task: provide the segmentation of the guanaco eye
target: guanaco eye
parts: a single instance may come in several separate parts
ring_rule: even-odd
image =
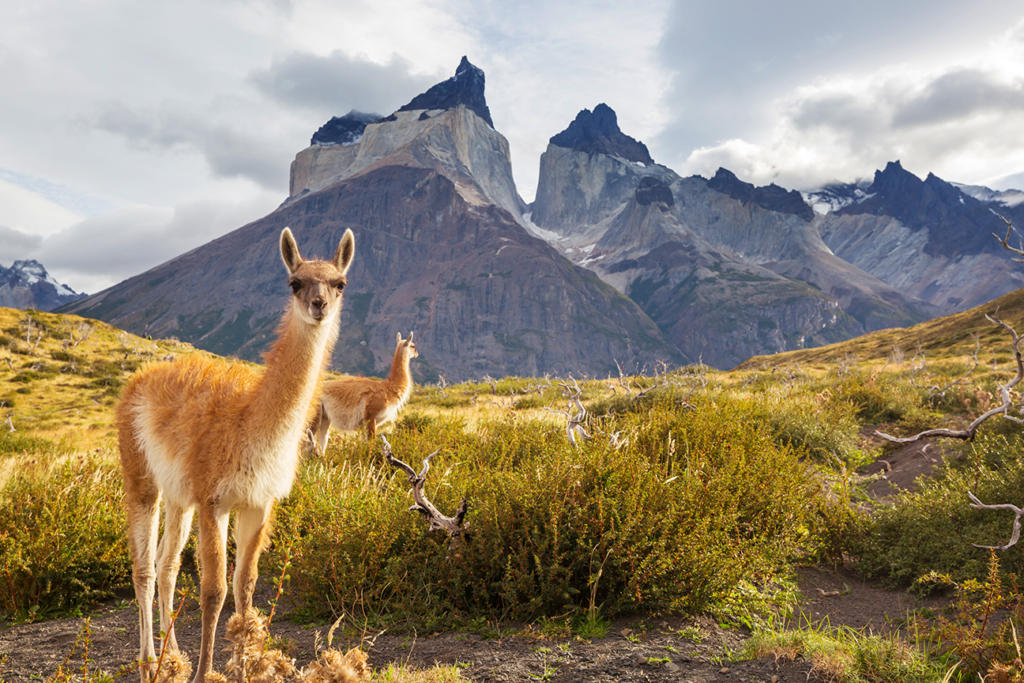
[[[340,282],[335,285],[338,291],[341,292],[345,287],[345,283],[341,282]]]
[[[289,286],[290,286],[294,294],[298,294],[302,287],[301,283],[297,281],[289,282]]]

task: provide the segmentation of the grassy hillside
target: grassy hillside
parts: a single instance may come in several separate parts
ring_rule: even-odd
[[[1007,332],[984,319],[986,314],[992,314],[998,310],[998,317],[1024,333],[1024,288],[1005,295],[991,302],[963,312],[925,322],[906,328],[896,328],[877,331],[844,342],[803,350],[786,352],[770,356],[755,356],[737,366],[737,370],[778,367],[795,364],[822,365],[848,360],[860,362],[885,361],[898,349],[906,356],[913,356],[920,348],[930,357],[945,359],[971,354],[975,347],[975,335],[979,335],[984,360],[991,363],[1010,359]]]
[[[123,382],[147,360],[166,358],[197,352],[190,345],[170,340],[150,341],[124,332],[102,322],[68,315],[0,308],[0,418],[8,432],[13,425],[16,434],[28,434],[67,444],[69,450],[85,452],[113,444],[112,410]]]

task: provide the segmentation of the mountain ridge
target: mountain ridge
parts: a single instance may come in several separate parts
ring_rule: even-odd
[[[686,361],[635,303],[527,232],[522,215],[526,209],[512,181],[507,141],[474,111],[460,103],[450,109],[406,110],[367,124],[358,140],[346,145],[312,145],[298,154],[292,166],[292,195],[274,213],[64,310],[111,320],[131,331],[182,337],[207,350],[254,360],[267,347],[288,294],[277,253],[277,236],[286,225],[293,230],[303,254],[328,253],[346,228],[356,233],[356,255],[348,276],[341,332],[332,363],[333,369],[368,374],[387,372],[396,332],[415,331],[420,357],[413,367],[421,381],[445,376],[454,382],[486,375],[568,373],[604,374],[614,371],[615,362],[648,366],[660,360],[675,363]]]

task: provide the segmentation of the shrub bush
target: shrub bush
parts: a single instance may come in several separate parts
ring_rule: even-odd
[[[948,575],[956,582],[985,578],[989,552],[971,545],[999,545],[1006,542],[1012,530],[1013,513],[1005,511],[979,511],[970,507],[967,492],[971,491],[986,504],[1009,503],[1024,506],[1021,493],[1024,489],[1024,461],[1019,457],[1024,441],[1021,436],[980,434],[970,449],[970,462],[961,466],[946,466],[932,479],[921,479],[919,490],[900,496],[892,506],[877,508],[851,549],[859,558],[859,569],[868,576],[881,578],[891,583],[906,585],[933,571]],[[1004,567],[1013,573],[1024,574],[1024,558],[1014,549],[1003,556]]]
[[[18,620],[73,614],[88,604],[107,597],[130,582],[131,565],[122,504],[121,472],[112,464],[91,462],[82,457],[72,457],[52,468],[38,463],[21,469],[0,491],[0,601],[0,617]]]
[[[446,539],[429,535],[420,516],[406,512],[411,502],[407,479],[378,462],[379,445],[356,441],[330,460],[305,466],[289,499],[278,509],[276,546],[269,556],[269,572],[279,571],[287,552],[292,555],[292,597],[313,615],[346,613],[437,626],[468,616],[523,619],[560,615],[594,605],[610,616],[643,608],[701,610],[726,594],[743,578],[772,576],[796,553],[812,550],[821,540],[822,522],[829,514],[821,479],[790,447],[777,444],[769,428],[750,421],[748,405],[704,402],[690,411],[666,401],[604,425],[625,435],[627,444],[618,448],[602,433],[576,450],[569,445],[561,426],[508,414],[467,431],[462,424],[443,419],[407,430],[401,422],[391,438],[395,455],[418,470],[420,457],[440,448],[427,481],[426,493],[439,509],[451,515],[464,493],[470,502],[471,540],[450,552]]]

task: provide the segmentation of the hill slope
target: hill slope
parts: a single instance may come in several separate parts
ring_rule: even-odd
[[[876,331],[850,340],[816,348],[777,354],[770,356],[755,356],[737,366],[737,371],[769,367],[780,367],[792,364],[817,364],[834,363],[850,358],[858,361],[885,360],[897,347],[909,355],[919,348],[929,353],[931,357],[964,355],[972,352],[975,347],[974,335],[978,335],[982,348],[995,353],[1008,353],[1011,340],[1006,331],[988,321],[984,316],[996,313],[1000,319],[1021,331],[1024,323],[1024,287],[969,310],[917,324],[911,327]]]

